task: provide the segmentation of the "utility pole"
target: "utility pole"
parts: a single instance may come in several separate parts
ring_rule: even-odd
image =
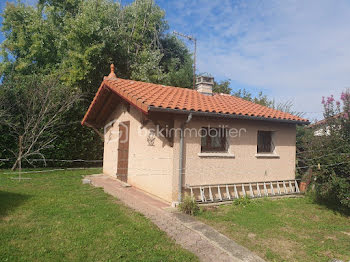
[[[189,40],[194,42],[194,55],[193,64],[194,62],[193,67],[193,89],[195,89],[196,77],[196,45],[197,41],[194,37],[190,35],[186,35],[175,31],[173,31],[173,34],[186,38]]]

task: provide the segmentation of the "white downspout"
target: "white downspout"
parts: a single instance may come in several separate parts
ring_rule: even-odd
[[[192,113],[191,112],[188,116],[187,120],[181,125],[180,138],[180,143],[179,162],[179,170],[178,189],[178,202],[181,203],[182,201],[182,184],[183,166],[183,160],[184,142],[184,129],[187,124],[191,121],[192,117]]]

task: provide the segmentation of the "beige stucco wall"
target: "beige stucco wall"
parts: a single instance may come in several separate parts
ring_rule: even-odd
[[[234,158],[216,157],[201,157],[197,155],[200,153],[200,137],[185,137],[185,159],[186,171],[184,179],[184,184],[195,185],[199,183],[204,184],[232,183],[241,182],[268,181],[274,180],[293,179],[295,175],[295,146],[296,132],[295,125],[281,124],[259,121],[233,120],[226,122],[226,127],[241,130],[241,135],[236,137],[229,137],[229,154],[234,155]],[[257,151],[257,130],[275,131],[273,140],[276,147],[274,152],[279,158],[260,158],[256,157]],[[193,128],[198,129],[205,126],[218,127],[224,122],[195,120],[189,123],[188,128]]]
[[[219,121],[195,119],[195,117],[186,127],[190,129],[197,130],[204,126],[216,127],[235,128],[239,132],[236,137],[230,137],[228,142],[229,146],[227,155],[206,157],[197,155],[201,152],[200,137],[191,136],[185,135],[184,162],[183,188],[187,185],[222,184],[231,183],[253,182],[262,181],[285,180],[295,178],[295,158],[296,128],[294,124],[286,124],[261,121],[241,120]],[[275,151],[276,157],[270,158],[257,157],[257,130],[274,131],[273,141],[275,145]],[[175,139],[174,150],[174,172],[178,172],[178,161],[179,139]],[[175,201],[177,194],[177,186],[173,183],[173,198]],[[181,122],[185,119],[176,120],[175,126],[180,127]]]
[[[103,171],[107,175],[115,176],[117,171],[118,155],[118,126],[120,122],[126,121],[130,121],[129,140],[129,153],[128,176],[128,183],[134,186],[159,197],[167,201],[171,202],[172,182],[172,168],[173,151],[166,140],[155,136],[154,145],[150,146],[147,140],[147,135],[150,129],[154,128],[154,124],[150,122],[142,128],[141,121],[141,112],[133,107],[128,111],[125,106],[120,105],[112,114],[109,121],[118,120],[105,134]]]
[[[236,128],[240,136],[229,138],[228,156],[200,156],[200,136],[185,134],[183,181],[182,186],[191,185],[218,184],[264,181],[295,179],[295,154],[296,130],[295,125],[262,121],[240,120],[219,121],[193,117],[191,121],[186,127],[195,130],[208,126],[215,127]],[[150,121],[141,130],[141,112],[131,106],[129,111],[121,104],[111,116],[109,120],[119,120],[117,122],[130,121],[129,162],[128,183],[170,202],[177,200],[178,196],[179,155],[180,139],[179,135],[174,136],[174,144],[172,148],[166,139],[155,136],[154,145],[150,146],[147,140],[147,135],[154,124]],[[105,138],[104,159],[103,172],[112,176],[117,173],[118,153],[118,123],[106,131]],[[257,130],[274,131],[273,141],[276,147],[275,152],[278,158],[256,158],[257,148]],[[175,117],[174,128],[178,130],[186,117]],[[117,139],[109,139],[114,137]]]

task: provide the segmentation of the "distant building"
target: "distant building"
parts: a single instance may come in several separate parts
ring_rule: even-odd
[[[309,125],[308,127],[314,129],[314,136],[329,136],[331,133],[331,128],[328,124],[328,123],[327,119],[322,119],[324,120],[321,120]],[[344,116],[344,113],[340,113],[334,116],[333,117],[333,118],[338,119]],[[340,126],[337,128],[339,129],[342,127]],[[332,128],[335,128],[335,126],[332,126]]]

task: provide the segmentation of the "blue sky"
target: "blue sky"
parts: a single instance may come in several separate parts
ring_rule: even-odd
[[[222,0],[218,1],[208,0],[155,0],[166,12],[166,16],[171,30],[193,35],[198,39],[198,72],[209,72],[219,80],[231,78],[233,90],[244,87],[255,93],[262,91],[278,101],[292,100],[296,110],[307,112],[306,116],[310,119],[321,118],[322,114],[321,97],[333,94],[337,97],[345,88],[350,87],[350,0],[315,0],[301,1],[277,0],[259,1],[255,0],[239,1]],[[2,10],[5,1],[0,0]],[[125,0],[121,3],[131,2]]]

